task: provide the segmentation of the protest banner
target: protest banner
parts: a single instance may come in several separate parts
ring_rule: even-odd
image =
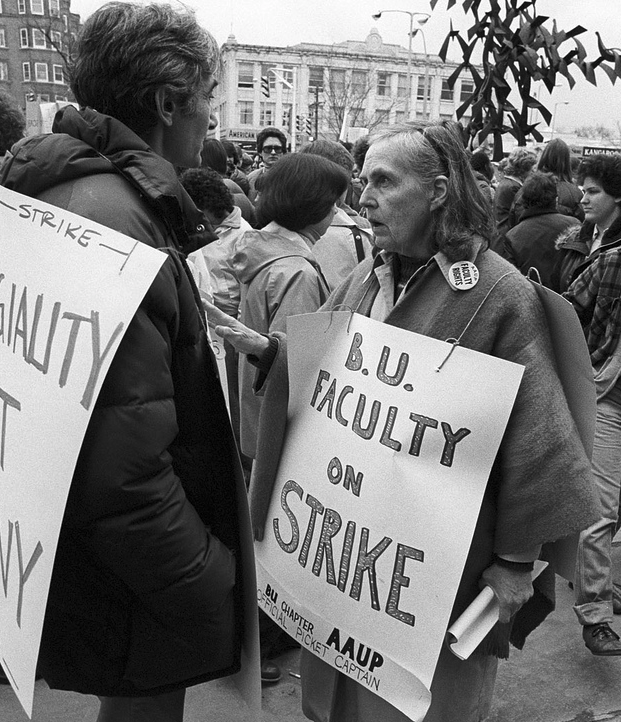
[[[61,522],[74,467],[93,407],[110,363],[135,312],[167,255],[90,220],[0,187],[0,572],[0,662],[29,718],[32,714],[35,672],[48,591]]]
[[[287,324],[290,391],[287,435],[268,514],[264,540],[254,545],[258,566],[258,600],[261,608],[304,647],[417,721],[424,717],[430,702],[429,688],[476,523],[485,487],[524,371],[521,366],[397,328],[352,313],[314,313],[289,319]]]

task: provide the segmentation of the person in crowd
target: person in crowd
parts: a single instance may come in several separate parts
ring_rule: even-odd
[[[273,127],[266,127],[259,132],[256,139],[257,157],[260,162],[260,166],[248,174],[248,179],[250,186],[249,199],[255,203],[262,188],[262,184],[268,171],[271,170],[287,151],[287,140],[285,135],[280,129]]]
[[[0,164],[4,156],[10,149],[12,145],[24,137],[26,125],[25,117],[23,113],[12,96],[5,90],[0,87]]]
[[[166,259],[130,323],[110,367],[85,434],[68,497],[47,601],[38,668],[51,688],[100,696],[99,722],[181,722],[186,687],[239,671],[243,612],[241,573],[243,564],[254,564],[243,555],[239,514],[245,494],[235,446],[197,295],[184,259],[186,253],[216,238],[179,182],[176,168],[200,166],[203,139],[216,122],[211,109],[219,58],[218,42],[189,13],[161,3],[110,2],[96,10],[85,22],[72,54],[71,87],[82,110],[69,105],[57,113],[52,133],[23,140],[3,168],[1,182],[6,187],[106,225],[166,254]]]
[[[496,219],[498,234],[498,243],[492,243],[492,250],[501,250],[504,235],[517,220],[512,223],[511,216],[511,209],[515,196],[529,173],[537,162],[537,158],[534,152],[522,147],[516,147],[507,158],[503,170],[503,176],[496,189],[493,201],[494,215]]]
[[[266,176],[257,207],[258,221],[262,230],[249,232],[236,244],[232,267],[242,285],[240,320],[260,334],[285,330],[287,316],[315,311],[328,298],[329,286],[312,250],[315,244],[328,229],[336,211],[336,204],[347,188],[348,177],[342,169],[330,160],[307,154],[290,154],[281,160]],[[253,393],[254,369],[246,359],[240,361],[239,379],[241,426],[240,432],[242,453],[253,460],[257,454],[257,436],[261,399]],[[274,659],[283,649],[283,632],[263,611],[259,616],[262,660],[261,673],[264,682],[275,682],[280,678],[280,670]]]
[[[574,280],[597,258],[600,252],[621,245],[621,155],[616,154],[610,155],[598,154],[584,159],[578,170],[578,181],[582,185],[583,195],[581,202],[585,215],[585,219],[580,228],[571,228],[559,236],[556,243],[559,253],[552,279],[552,288],[558,292],[565,292]]]
[[[243,219],[240,208],[234,204],[233,196],[218,172],[208,167],[186,169],[180,177],[183,186],[193,201],[205,214],[218,238],[213,242],[191,253],[188,258],[192,265],[199,292],[224,312],[236,318],[238,317],[240,300],[240,284],[234,273],[232,266],[235,245],[252,227]]]
[[[555,242],[560,233],[570,228],[579,227],[580,223],[576,218],[559,213],[557,209],[557,198],[558,185],[553,174],[535,171],[528,176],[520,190],[522,210],[520,222],[508,231],[505,238],[503,255],[526,276],[531,268],[537,269],[541,283],[547,287],[552,286],[551,278],[557,256]]]
[[[581,204],[582,192],[574,182],[572,176],[571,153],[567,144],[561,138],[555,138],[547,143],[538,161],[537,168],[541,172],[553,174],[557,182],[558,206],[558,212],[575,218],[582,222],[584,218],[584,211]]]
[[[494,169],[487,153],[483,149],[473,153],[470,157],[470,164],[477,182],[482,192],[483,196],[487,199],[491,206],[493,202],[494,190],[492,184],[494,177]]]
[[[227,177],[237,184],[247,196],[250,191],[250,186],[246,174],[241,170],[242,152],[240,147],[236,144],[227,140],[221,142],[227,154]]]
[[[240,208],[242,216],[253,228],[256,224],[256,216],[254,206],[242,189],[236,182],[227,176],[228,169],[227,162],[227,154],[224,146],[222,142],[214,138],[210,138],[204,141],[201,156],[201,162],[202,166],[210,168],[218,173],[226,186],[232,194],[234,204]]]
[[[239,316],[240,294],[240,284],[233,270],[232,265],[235,245],[251,227],[242,217],[240,208],[234,204],[232,195],[219,174],[208,167],[186,169],[180,177],[182,184],[197,207],[202,210],[219,238],[188,255],[188,263],[193,273],[201,298],[209,300],[224,312],[235,318]],[[238,355],[234,348],[225,341],[225,360],[230,413],[233,430],[239,445],[239,417]],[[249,476],[251,463],[243,454],[241,459],[245,474]]]
[[[316,310],[327,298],[329,288],[323,272],[313,252],[314,246],[327,230],[336,212],[336,204],[347,187],[348,175],[334,162],[315,155],[296,153],[283,158],[266,177],[265,184],[257,205],[257,216],[261,229],[248,233],[236,244],[233,269],[242,286],[240,320],[246,325],[261,333],[284,331],[287,316]],[[241,364],[240,378],[242,418],[241,425],[242,452],[255,459],[257,453],[256,438],[261,399],[252,392],[254,368],[247,361]]]
[[[580,535],[574,585],[575,611],[582,628],[585,645],[594,655],[603,656],[621,655],[621,639],[611,627],[614,609],[614,586],[612,556],[612,541],[617,529],[621,483],[621,353],[619,342],[621,335],[621,317],[618,310],[621,293],[621,246],[617,240],[593,250],[579,268],[583,268],[563,295],[572,303],[583,325],[593,367],[597,393],[597,410],[592,462],[593,475],[600,495],[600,519]],[[585,224],[600,230],[592,230],[585,240],[605,235],[604,228],[613,226],[621,215],[621,156],[601,156],[587,159],[580,172],[589,174],[584,179]],[[614,186],[612,178],[615,172],[618,176]],[[604,190],[606,186],[616,197]]]
[[[424,722],[480,722],[488,713],[497,669],[496,658],[508,655],[508,633],[514,621],[512,641],[521,645],[527,632],[543,618],[535,613],[543,597],[533,597],[531,570],[543,544],[585,529],[597,517],[597,503],[588,459],[569,411],[556,368],[543,309],[533,286],[509,263],[486,248],[494,233],[493,221],[471,171],[460,133],[450,121],[420,126],[394,126],[371,140],[361,176],[365,187],[361,200],[373,227],[378,255],[361,263],[320,309],[350,308],[379,321],[438,339],[456,338],[462,346],[524,365],[525,373],[486,490],[474,536],[450,620],[454,620],[478,594],[482,583],[491,586],[499,604],[499,622],[484,645],[466,660],[460,660],[444,646],[431,684],[432,702]],[[287,377],[285,334],[259,334],[211,308],[211,321],[241,352],[249,354],[261,373],[256,387],[265,393],[262,418],[269,427],[259,428],[259,451],[250,491],[251,511],[256,538],[263,538],[270,493],[282,439],[286,427]],[[405,716],[358,683],[302,649],[301,675],[304,713],[314,721],[406,722]],[[476,265],[479,281],[464,292],[450,285],[449,266],[464,260]],[[547,594],[553,596],[553,574]],[[535,583],[542,590],[541,576]]]
[[[320,265],[331,291],[343,280],[344,280],[358,263],[371,254],[373,245],[373,237],[369,222],[350,208],[345,201],[348,191],[344,195],[338,200],[336,212],[328,229],[313,247],[313,253]],[[343,145],[335,141],[323,139],[309,143],[301,149],[299,153],[308,153],[320,156],[333,161],[343,169],[351,180],[355,160]],[[352,188],[350,180],[347,188]]]

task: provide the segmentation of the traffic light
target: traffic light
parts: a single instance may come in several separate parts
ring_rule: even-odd
[[[261,75],[261,91],[263,96],[268,97],[270,96],[270,88],[269,79],[267,75],[263,75],[262,77]]]
[[[297,114],[296,119],[296,131],[301,132],[303,128],[303,120],[301,116]]]

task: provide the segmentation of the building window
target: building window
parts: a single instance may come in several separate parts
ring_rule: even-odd
[[[55,95],[54,99],[57,101],[66,102],[67,100],[67,96],[65,95]]]
[[[397,97],[403,98],[407,96],[407,74],[399,74],[398,76]]]
[[[31,79],[31,71],[30,64],[29,62],[26,62],[22,63],[22,69],[23,81],[28,83]]]
[[[0,61],[0,81],[7,81],[9,80],[8,71],[8,63],[4,61]]]
[[[343,69],[334,69],[330,71],[330,88],[332,93],[336,95],[341,95],[345,92],[345,87],[346,71]]]
[[[375,126],[386,125],[389,123],[389,116],[390,110],[376,110],[375,115],[374,124]]]
[[[50,15],[54,17],[60,17],[60,0],[49,0],[49,5]]]
[[[6,33],[4,28],[0,28],[0,47],[6,48]]]
[[[441,101],[448,102],[452,102],[454,99],[454,94],[453,89],[449,87],[447,79],[442,79]]]
[[[49,94],[47,94],[43,93],[38,96],[39,98],[39,102],[44,103],[50,102],[50,98]]]
[[[38,82],[49,82],[48,67],[47,63],[43,63],[35,62],[35,80]]]
[[[405,112],[403,111],[396,111],[395,114],[395,123],[398,124],[403,124],[405,121]]]
[[[39,29],[33,28],[32,33],[33,48],[46,48],[47,46],[45,33]]]
[[[37,15],[44,15],[43,0],[30,0],[30,6],[32,14]]]
[[[348,122],[351,127],[359,127],[364,125],[365,113],[364,107],[360,106],[355,106],[350,109],[348,117]]]
[[[56,83],[64,84],[64,74],[62,65],[53,65],[53,82]]]
[[[386,72],[378,72],[377,93],[378,96],[390,96],[390,75]]]
[[[425,85],[427,86],[427,101],[431,101],[431,78],[427,78],[424,76],[418,76],[417,93],[417,100],[424,100],[425,92],[424,93]]]
[[[20,46],[21,48],[25,48],[29,47],[29,37],[28,28],[20,28]]]
[[[50,35],[51,37],[51,43],[54,49],[61,53],[63,48],[62,37],[62,33],[58,31],[51,31]]]
[[[254,88],[254,67],[253,63],[240,62],[238,66],[238,88]]]
[[[241,101],[239,103],[239,121],[241,125],[253,125],[253,102]]]
[[[21,14],[25,14],[26,12],[26,0],[18,0],[18,13]]]
[[[361,70],[353,70],[351,78],[352,94],[356,97],[364,96],[368,90],[368,76],[367,71]]]
[[[260,103],[260,116],[259,125],[263,127],[269,126],[273,126],[275,121],[275,104],[267,103]]]
[[[309,66],[309,92],[315,93],[317,88],[317,92],[322,92],[324,88],[324,70],[322,66]]]
[[[470,81],[461,81],[460,100],[460,105],[467,101],[470,96],[474,93],[474,82]]]

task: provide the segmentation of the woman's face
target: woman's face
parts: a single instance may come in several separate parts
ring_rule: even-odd
[[[420,260],[426,260],[433,254],[430,248],[432,205],[433,194],[424,189],[420,181],[404,163],[401,157],[400,148],[389,139],[373,144],[367,153],[361,175],[364,190],[360,198],[360,204],[366,209],[367,217],[374,229],[376,246],[382,249]]]
[[[185,168],[197,167],[201,166],[201,152],[203,144],[209,130],[215,128],[218,120],[212,114],[213,91],[218,82],[210,75],[201,85],[197,95],[196,106],[191,115],[176,106],[172,112],[170,125],[164,127],[162,153],[163,157],[174,165]]]
[[[585,212],[585,220],[594,223],[603,228],[607,228],[617,216],[621,215],[619,203],[620,199],[616,199],[611,195],[605,192],[599,181],[587,176],[584,180],[583,187],[583,196],[581,203]]]

